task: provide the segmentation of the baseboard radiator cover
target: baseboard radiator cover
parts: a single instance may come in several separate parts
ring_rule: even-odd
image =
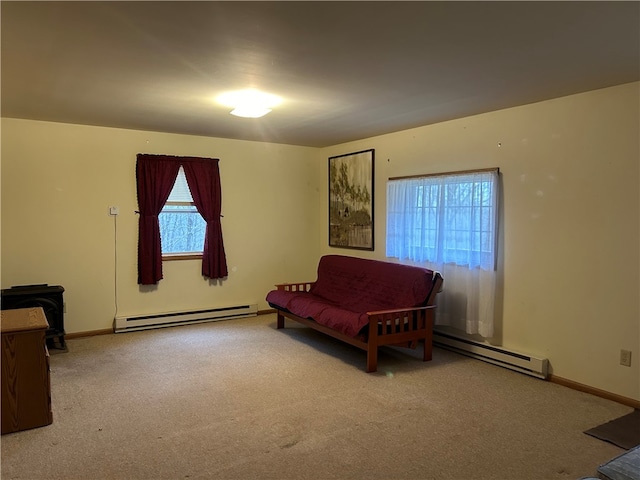
[[[548,375],[548,360],[544,358],[538,358],[528,355],[508,350],[504,348],[491,345],[460,337],[452,334],[434,331],[433,341],[434,345],[487,362],[539,378],[547,379]]]
[[[184,311],[167,312],[154,314],[150,314],[127,316],[116,316],[114,320],[114,332],[118,333],[183,325],[225,320],[248,317],[257,315],[257,304],[248,304],[244,305],[239,305]]]

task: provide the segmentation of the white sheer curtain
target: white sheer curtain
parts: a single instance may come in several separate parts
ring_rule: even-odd
[[[387,227],[386,256],[405,260],[409,260],[441,273],[444,279],[444,290],[438,297],[436,316],[436,324],[452,326],[471,334],[478,334],[487,338],[493,335],[496,271],[497,222],[499,174],[497,170],[466,173],[389,180],[387,186]]]

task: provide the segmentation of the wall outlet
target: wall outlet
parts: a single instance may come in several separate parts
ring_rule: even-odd
[[[632,352],[629,350],[620,349],[620,365],[631,367],[631,356]]]
[[[119,213],[119,207],[115,206],[110,206],[109,209],[109,215],[113,216],[117,216]]]

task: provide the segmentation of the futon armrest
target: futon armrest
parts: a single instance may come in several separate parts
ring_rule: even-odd
[[[281,290],[293,292],[309,292],[311,288],[316,282],[303,282],[301,283],[292,283],[276,284],[275,286],[277,290]]]
[[[418,307],[386,310],[367,312],[369,321],[368,330],[370,338],[375,337],[379,338],[387,336],[406,335],[410,335],[415,331],[424,331],[425,335],[431,335],[433,325],[434,309],[437,308],[434,305]],[[410,340],[416,340],[411,337]]]

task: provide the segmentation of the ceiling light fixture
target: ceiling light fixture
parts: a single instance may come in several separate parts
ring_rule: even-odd
[[[230,113],[236,116],[251,118],[258,118],[263,116],[272,111],[272,107],[279,105],[282,101],[280,97],[253,89],[227,92],[218,96],[216,100],[220,103],[228,107],[234,108]]]

